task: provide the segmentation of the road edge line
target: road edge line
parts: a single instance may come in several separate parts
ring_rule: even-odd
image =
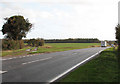
[[[59,75],[54,78],[48,82],[51,83],[57,80],[69,72],[76,68],[82,64],[99,54],[106,49],[103,50],[101,50],[98,52],[94,54],[81,62],[72,67],[73,67],[65,71],[66,71]],[[107,48],[106,48],[107,49]]]

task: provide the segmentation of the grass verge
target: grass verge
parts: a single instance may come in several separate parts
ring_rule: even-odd
[[[46,43],[45,46],[41,47],[40,46],[36,52],[30,52],[30,54],[39,53],[53,52],[64,51],[76,49],[79,49],[93,47],[99,47],[100,45],[100,43]]]
[[[47,43],[43,46],[38,48],[38,50],[34,52],[31,51],[29,52],[25,50],[32,48],[30,47],[24,47],[26,48],[16,50],[2,51],[2,56],[11,56],[24,55],[28,54],[43,53],[55,52],[62,51],[71,50],[75,49],[79,49],[93,47],[99,47],[100,45],[100,43]],[[33,50],[36,48],[34,47],[31,49]]]
[[[7,56],[11,56],[20,55],[27,54],[26,50],[30,48],[31,47],[24,47],[26,48],[15,50],[6,50],[2,51],[2,57]]]
[[[117,51],[115,51],[111,48],[110,48],[106,50],[101,53],[100,54],[98,57],[79,67],[79,68],[75,70],[59,81],[59,84],[61,84],[65,82],[118,82],[118,68],[117,55]]]

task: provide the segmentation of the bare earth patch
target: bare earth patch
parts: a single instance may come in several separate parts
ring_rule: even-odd
[[[43,46],[40,48],[52,48],[52,46]]]

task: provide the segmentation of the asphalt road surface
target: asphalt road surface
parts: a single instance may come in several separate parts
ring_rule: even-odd
[[[76,65],[78,66],[85,62],[87,58],[88,61],[91,56],[95,56],[99,52],[107,48],[95,47],[97,48],[93,48],[79,49],[66,51],[60,52],[49,53],[36,55],[29,55],[25,56],[15,57],[10,58],[2,59],[2,71],[0,71],[0,76],[2,73],[2,82],[52,82],[54,81],[68,72],[76,67]]]

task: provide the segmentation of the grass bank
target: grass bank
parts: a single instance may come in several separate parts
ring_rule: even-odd
[[[25,50],[30,48],[31,47],[26,47],[22,49],[16,50],[14,50],[2,51],[2,56],[11,56],[24,55],[28,54],[41,53],[47,53],[52,52],[63,51],[77,49],[87,48],[92,47],[96,47],[100,46],[100,43],[46,43],[44,46],[40,47],[39,47],[37,51],[33,52],[29,51],[31,52],[29,52]],[[35,47],[33,47],[32,49],[33,51]]]
[[[96,58],[81,66],[77,69],[72,72],[62,79],[59,84],[62,84],[64,82],[118,82],[118,64],[116,54],[117,56],[117,51],[115,51],[111,48],[109,49],[108,49],[104,51]]]

